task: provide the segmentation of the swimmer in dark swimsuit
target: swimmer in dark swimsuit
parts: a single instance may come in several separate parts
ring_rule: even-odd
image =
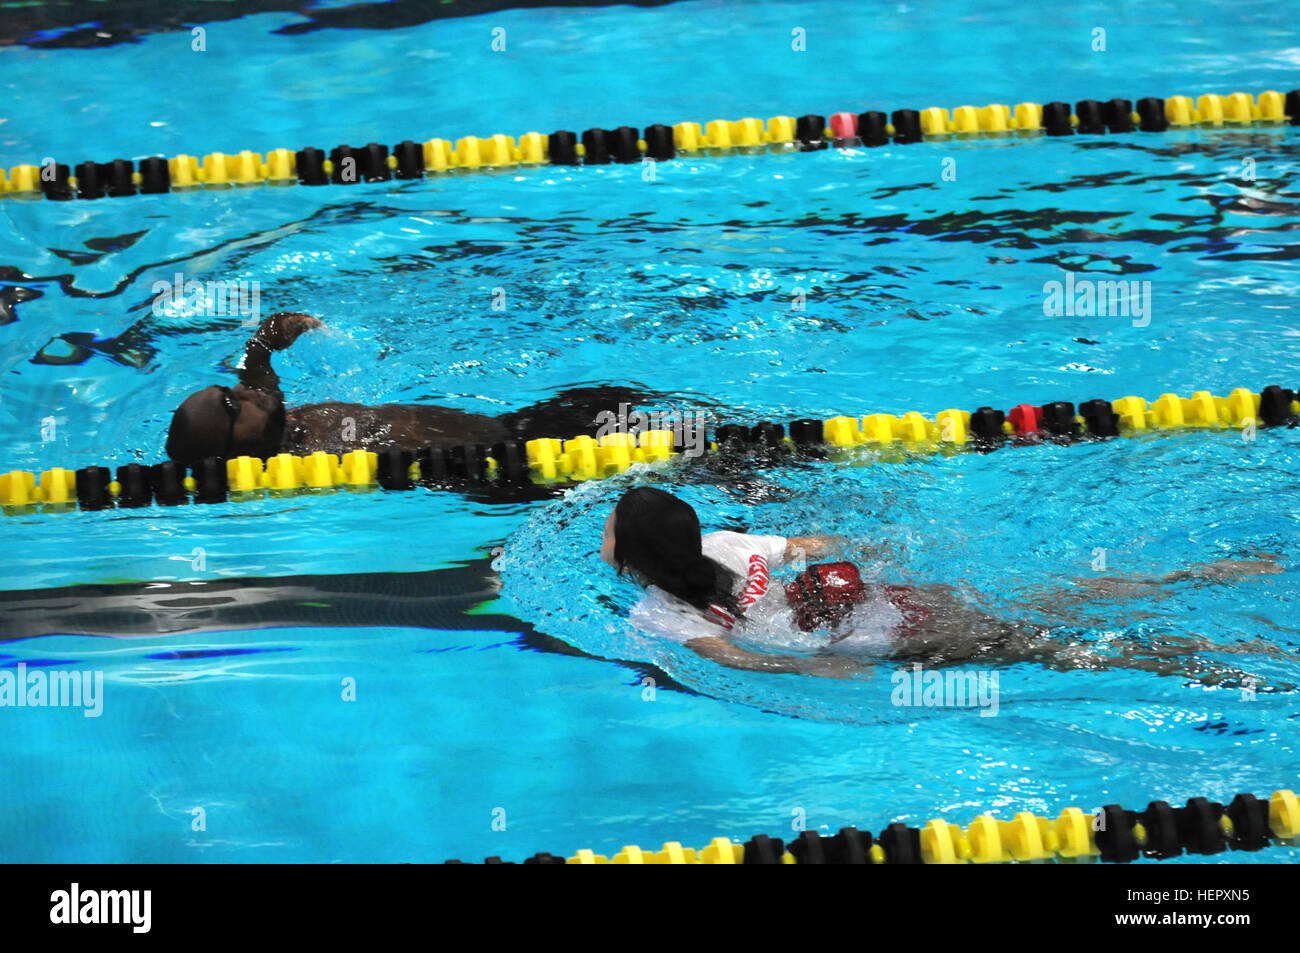
[[[276,313],[264,321],[247,344],[237,386],[210,386],[188,396],[173,415],[166,444],[167,457],[189,467],[208,457],[231,458],[244,455],[266,458],[282,452],[302,455],[317,451],[341,453],[356,449],[377,450],[389,447],[416,448],[447,443],[491,443],[540,435],[566,438],[580,433],[595,434],[597,413],[624,403],[633,403],[656,396],[625,388],[597,387],[572,389],[523,410],[492,417],[433,405],[388,404],[373,406],[339,402],[309,404],[286,409],[277,374],[271,366],[271,353],[289,348],[302,333],[322,326],[320,319],[301,313]]]
[[[689,504],[658,489],[643,486],[626,492],[605,523],[601,559],[647,586],[653,585],[693,607],[710,623],[732,621],[715,634],[684,619],[684,626],[700,633],[683,639],[685,645],[704,657],[732,668],[844,678],[872,671],[870,660],[841,656],[785,656],[750,651],[732,643],[731,634],[744,612],[743,597],[754,581],[739,578],[743,560],[732,559],[733,569],[705,553],[707,549],[722,558],[748,538],[754,550],[776,555],[773,545],[780,537],[746,537],[742,534],[701,534],[698,518]],[[1197,679],[1205,684],[1248,684],[1248,674],[1190,657],[1195,653],[1274,655],[1294,659],[1292,654],[1266,641],[1224,646],[1197,638],[1167,636],[1154,640],[1126,639],[1117,655],[1100,652],[1087,644],[1060,641],[1047,627],[997,618],[971,606],[949,585],[925,584],[874,586],[901,615],[883,658],[943,666],[976,660],[1009,664],[1032,661],[1057,670],[1126,668]],[[1191,579],[1215,581],[1282,571],[1272,560],[1224,560],[1156,579],[1104,578],[1080,581],[1073,597],[1090,601],[1157,594],[1169,583]],[[831,536],[786,539],[786,558],[798,553],[820,559],[848,542]],[[812,609],[811,618],[834,619],[845,616],[834,607],[799,605],[798,582],[820,568],[813,565],[786,591],[805,629],[803,610]],[[870,593],[871,584],[862,584],[852,563],[835,563],[836,583],[863,585],[862,603]],[[1050,601],[1053,615],[1060,620],[1064,601],[1060,595]],[[829,645],[843,635],[827,628]],[[735,537],[709,546],[710,537]]]

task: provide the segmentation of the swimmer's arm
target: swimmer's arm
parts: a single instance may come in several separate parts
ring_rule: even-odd
[[[282,312],[269,316],[259,327],[246,347],[240,381],[244,386],[273,393],[279,393],[279,379],[271,365],[271,352],[288,348],[305,331],[322,326],[322,322],[307,314]]]
[[[835,657],[804,657],[775,655],[753,652],[737,647],[722,637],[703,637],[690,640],[685,644],[704,658],[728,667],[744,670],[786,674],[801,674],[844,679],[867,670],[850,659]]]

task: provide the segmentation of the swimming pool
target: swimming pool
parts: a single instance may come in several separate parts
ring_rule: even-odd
[[[1176,584],[1164,599],[1033,616],[1082,641],[1186,635],[1296,645],[1296,431],[1270,428],[1248,442],[1235,429],[846,466],[822,461],[624,474],[539,502],[427,490],[5,517],[4,665],[103,671],[103,715],[5,709],[2,859],[9,861],[425,861],[734,837],[924,820],[1190,798],[1296,786],[1296,696],[1121,672],[1052,672],[1034,665],[1000,667],[1000,714],[891,705],[888,673],[854,683],[734,672],[628,632],[623,620],[633,593],[595,558],[601,522],[621,491],[641,479],[677,488],[715,528],[837,533],[887,543],[881,576],[958,584],[992,612],[1025,619],[1029,601],[1093,568],[1100,549],[1111,572],[1163,573],[1218,558],[1280,553],[1285,573],[1228,585]],[[724,422],[937,410],[1296,384],[1294,132],[1288,126],[1089,138],[989,139],[816,152],[681,158],[656,165],[534,169],[344,187],[205,191],[86,202],[1,202],[5,470],[157,461],[172,408],[193,389],[231,374],[248,332],[227,319],[152,309],[158,280],[258,280],[264,310],[309,310],[328,325],[276,359],[288,401],[429,402],[489,414],[521,409],[573,385],[628,384]],[[190,33],[135,30],[136,42],[60,48],[57,29],[0,51],[6,94],[0,164],[333,144],[837,110],[1294,88],[1294,39],[1262,3],[1159,8],[1143,21],[1101,3],[1050,22],[1018,23],[1015,5],[861,8],[854,4],[685,4],[501,11],[385,28],[383,4],[365,26],[333,27],[328,6],[206,23],[206,51],[192,52]],[[1150,321],[1044,314],[1044,285],[1067,277],[1150,280]],[[1295,663],[1251,656],[1249,671],[1267,684],[1296,680]],[[170,100],[155,91],[162,73],[184,75],[194,95]],[[1292,861],[1291,851],[1215,857],[1216,861]],[[66,77],[113,77],[112,95]],[[791,51],[792,29],[806,29],[808,51]],[[1107,51],[1090,49],[1094,28],[1107,29]]]

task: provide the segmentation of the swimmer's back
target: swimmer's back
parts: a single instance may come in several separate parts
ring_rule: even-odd
[[[771,535],[754,535],[728,531],[718,531],[701,536],[701,551],[733,573],[738,579],[738,588],[734,595],[743,600],[746,596],[746,589],[752,586],[753,604],[748,611],[756,615],[785,609],[785,600],[778,583],[773,579],[759,586],[763,576],[783,563],[787,541],[786,537]],[[645,595],[631,611],[629,621],[639,629],[682,643],[698,638],[714,638],[726,633],[724,628],[709,620],[703,611],[657,587],[649,586]],[[761,573],[754,562],[755,557],[762,561]]]
[[[319,451],[335,453],[353,449],[377,450],[392,446],[414,448],[436,444],[463,443],[489,444],[513,438],[512,432],[496,418],[438,406],[389,404],[372,406],[338,402],[330,402],[299,406],[288,410],[281,451],[298,455]]]

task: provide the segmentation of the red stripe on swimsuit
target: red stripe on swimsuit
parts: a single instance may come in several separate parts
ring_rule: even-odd
[[[745,586],[737,601],[739,611],[742,613],[751,607],[767,590],[770,580],[767,561],[761,554],[754,554],[750,557]],[[707,607],[710,614],[707,619],[729,630],[733,628],[735,623],[735,616],[719,605],[714,604]]]
[[[706,616],[707,620],[729,630],[734,627],[735,617],[729,612],[723,608],[715,604],[711,604],[708,608],[709,615]]]

